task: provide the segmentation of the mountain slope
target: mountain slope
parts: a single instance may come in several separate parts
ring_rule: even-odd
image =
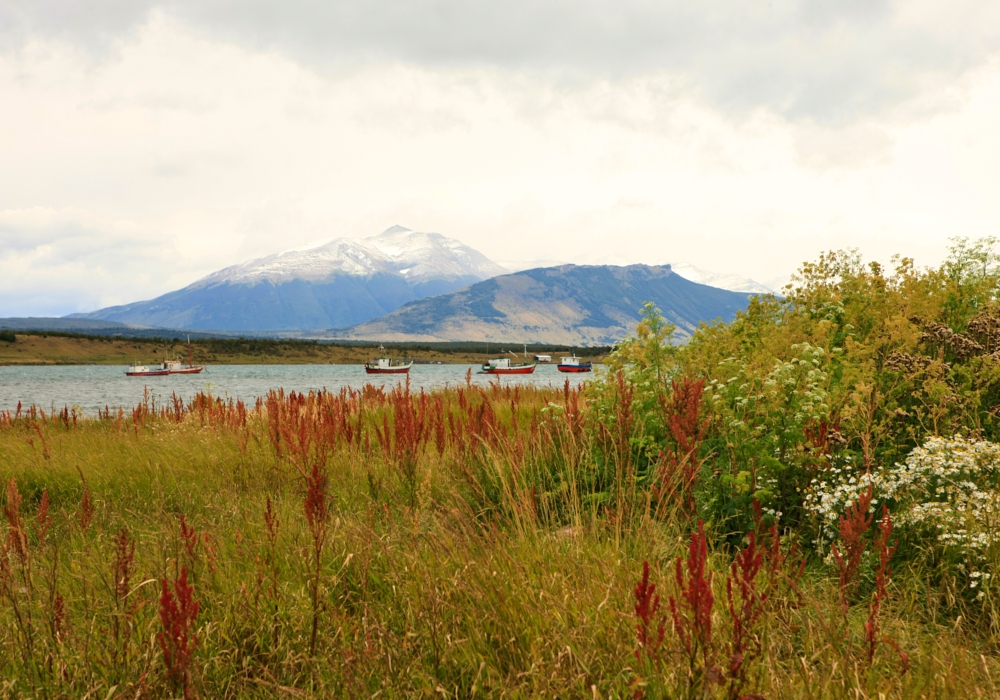
[[[669,265],[673,272],[693,282],[726,290],[754,294],[768,294],[780,287],[770,287],[755,280],[731,273],[718,273],[702,269],[688,263],[672,261]],[[496,262],[511,272],[517,272],[542,267],[555,267],[571,263],[564,261],[539,260],[531,261],[506,260],[500,260]]]
[[[307,330],[357,324],[385,314],[414,299],[450,292],[506,271],[475,250],[459,242],[436,233],[422,233],[395,226],[378,235],[358,240],[341,238],[308,250],[295,250],[256,259],[218,271],[182,289],[145,301],[112,307],[72,317],[188,329],[251,331]]]
[[[727,321],[747,305],[749,295],[694,283],[673,272],[669,266],[565,266],[541,268],[495,277],[450,294],[413,301],[385,316],[347,329],[329,332],[331,336],[349,339],[389,340],[475,340],[516,343],[532,342],[589,345],[614,343],[635,329],[643,302],[652,300],[678,329],[678,336],[688,337],[700,322],[721,318]]]

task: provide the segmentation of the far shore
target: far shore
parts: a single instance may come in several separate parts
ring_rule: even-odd
[[[125,365],[133,363],[156,364],[166,359],[189,360],[189,348],[184,342],[139,338],[103,337],[61,333],[18,333],[15,342],[0,342],[0,366],[115,365]],[[323,343],[297,340],[247,339],[200,339],[191,343],[190,358],[193,363],[211,365],[320,364],[346,365],[363,363],[379,354],[377,345]],[[481,364],[487,357],[500,355],[501,349],[521,355],[524,347],[512,344],[509,349],[492,343],[488,355],[486,342],[479,348],[463,344],[439,344],[415,343],[386,345],[386,356],[411,359],[418,363],[465,364]],[[599,362],[607,353],[607,348],[581,348],[539,349],[528,346],[528,356],[538,353],[550,354],[555,363],[562,356],[574,353]]]

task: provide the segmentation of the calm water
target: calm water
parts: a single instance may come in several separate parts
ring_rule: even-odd
[[[324,388],[335,392],[346,386],[357,389],[367,383],[379,386],[393,387],[402,378],[391,375],[367,375],[361,365],[222,365],[210,367],[199,375],[172,375],[159,377],[131,378],[125,376],[123,366],[54,366],[44,367],[0,366],[0,410],[13,410],[19,401],[26,406],[34,403],[44,410],[75,406],[89,414],[105,407],[130,409],[142,401],[144,388],[148,387],[157,404],[168,401],[173,393],[187,400],[201,390],[216,396],[239,398],[249,403],[273,389],[302,392]],[[473,384],[487,386],[491,380],[509,384],[562,386],[566,378],[575,386],[589,375],[559,373],[554,365],[538,365],[534,374],[497,377],[476,374],[478,367],[473,367]],[[415,390],[436,388],[463,383],[470,365],[416,365],[410,372],[411,388]]]

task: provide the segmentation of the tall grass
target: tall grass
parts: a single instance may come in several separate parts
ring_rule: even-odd
[[[429,394],[399,389],[271,394],[250,406],[205,395],[159,407],[148,399],[131,411],[104,411],[96,419],[29,408],[0,414],[0,477],[5,488],[0,557],[0,695],[19,696],[128,697],[634,697],[996,697],[1000,667],[994,648],[961,620],[935,614],[927,603],[936,597],[920,570],[889,571],[889,535],[879,542],[880,569],[875,604],[855,589],[844,594],[836,570],[817,559],[802,569],[792,534],[758,514],[757,529],[732,548],[739,536],[715,537],[689,519],[693,452],[689,446],[663,458],[679,496],[641,484],[629,443],[633,422],[625,382],[614,422],[593,424],[580,390],[466,385]],[[688,440],[698,439],[699,426],[688,405],[677,404],[676,430]],[[886,638],[910,657],[907,669],[896,653]]]

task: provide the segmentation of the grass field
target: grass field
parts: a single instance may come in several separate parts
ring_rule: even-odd
[[[32,410],[0,415],[0,476],[5,486],[0,565],[0,695],[7,697],[375,697],[994,698],[1000,673],[997,651],[984,627],[957,611],[953,592],[919,567],[900,566],[873,600],[870,585],[845,600],[836,569],[802,548],[794,531],[758,523],[754,541],[711,530],[703,541],[682,500],[660,499],[638,479],[627,434],[596,423],[585,393],[573,391],[464,387],[430,395],[372,390],[303,396],[275,393],[252,407],[202,397],[153,412],[148,405],[90,420]]]

